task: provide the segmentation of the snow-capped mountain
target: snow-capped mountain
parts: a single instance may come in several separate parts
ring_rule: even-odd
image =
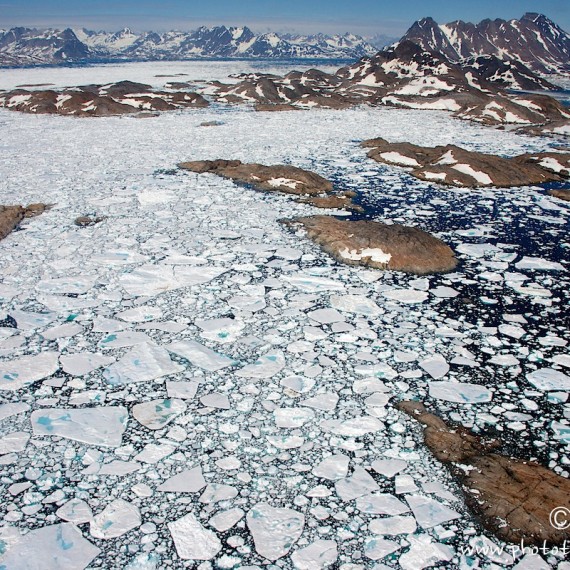
[[[477,24],[464,22],[460,20],[441,25],[430,18],[425,18],[414,23],[401,39],[414,42],[424,48],[443,53],[451,61],[473,58],[483,55],[493,55],[503,61],[516,61],[524,63],[531,70],[541,73],[570,73],[570,35],[544,15],[533,13],[527,13],[519,20],[484,20]]]
[[[155,32],[135,33],[127,28],[114,33],[89,31],[85,29],[48,30],[44,31],[26,28],[16,28],[6,31],[0,31],[0,65],[55,64],[68,61],[110,60],[124,59],[133,60],[169,60],[202,57],[285,58],[324,58],[357,59],[363,56],[373,54],[378,50],[361,37],[350,34],[305,36],[271,33],[257,35],[246,27],[235,27],[217,26],[212,28],[202,27],[190,32],[173,31],[159,34]]]

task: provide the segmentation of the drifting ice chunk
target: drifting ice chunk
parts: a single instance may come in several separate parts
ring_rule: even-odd
[[[118,362],[108,367],[103,374],[108,383],[114,386],[153,380],[171,374],[175,374],[184,370],[184,367],[177,364],[172,361],[167,350],[161,347],[153,345],[147,343],[143,343],[135,347],[121,358]]]
[[[381,309],[374,301],[362,295],[331,295],[330,300],[332,307],[339,310],[362,315],[371,316],[375,316],[381,314]]]
[[[0,455],[5,455],[11,453],[15,453],[20,452],[24,450],[30,438],[30,434],[26,432],[11,432],[0,438]]]
[[[402,570],[421,570],[433,566],[442,561],[448,562],[454,557],[454,550],[450,547],[443,544],[432,542],[432,538],[427,535],[412,536],[406,538],[411,545],[410,549],[400,557],[399,562]]]
[[[516,269],[529,270],[558,271],[565,271],[565,268],[559,263],[550,261],[545,259],[533,257],[523,257],[520,261],[515,264]]]
[[[112,250],[93,255],[91,260],[96,263],[105,266],[123,266],[123,265],[139,263],[145,261],[147,257],[138,253],[125,250]]]
[[[132,410],[133,417],[140,423],[149,429],[156,430],[160,429],[168,424],[178,416],[186,411],[187,407],[185,403],[181,400],[173,399],[165,399],[161,400],[156,400],[135,405]]]
[[[330,324],[345,321],[345,318],[336,309],[326,308],[318,309],[307,314],[309,318],[322,324]]]
[[[170,478],[159,486],[157,490],[164,492],[177,492],[182,493],[193,492],[197,492],[206,486],[206,482],[203,476],[201,467],[200,466],[187,470],[186,470]]]
[[[178,555],[185,560],[209,560],[215,557],[219,553],[222,548],[222,544],[214,532],[206,529],[191,512],[183,517],[167,525],[172,536]]]
[[[311,391],[314,386],[316,382],[315,380],[301,376],[291,376],[281,380],[281,385],[299,394],[303,394]]]
[[[386,459],[384,460],[377,460],[373,462],[371,466],[374,471],[381,475],[388,478],[392,478],[398,473],[407,467],[407,462],[403,460],[395,459]]]
[[[334,291],[341,291],[346,288],[342,282],[324,277],[315,276],[303,273],[299,273],[289,276],[284,276],[282,279],[307,292]]]
[[[239,320],[228,318],[218,318],[220,319],[198,320],[195,321],[196,326],[202,329],[201,336],[210,340],[222,343],[227,343],[234,342],[239,336],[245,325]]]
[[[223,511],[214,516],[209,520],[209,524],[213,527],[219,532],[224,532],[228,530],[234,526],[245,516],[245,512],[241,509],[236,507],[225,511]]]
[[[364,556],[373,560],[379,560],[400,549],[402,547],[396,542],[380,538],[371,537],[366,539],[364,545]]]
[[[184,266],[174,267],[170,265],[145,265],[119,277],[119,282],[126,292],[134,296],[152,296],[183,287],[207,283],[227,271],[225,268],[213,267],[200,267]]]
[[[224,355],[218,353],[206,347],[195,341],[177,341],[165,346],[168,350],[189,361],[194,365],[208,371],[213,372],[224,368],[236,364],[234,360]]]
[[[448,372],[450,367],[444,357],[438,354],[436,354],[423,360],[419,364],[422,369],[435,379],[443,378]]]
[[[350,501],[356,498],[370,493],[379,489],[378,485],[366,470],[361,467],[356,467],[352,476],[338,481],[336,482],[335,487],[338,496],[344,501]]]
[[[441,298],[453,298],[459,295],[458,291],[450,287],[443,286],[439,286],[431,290],[431,293],[435,296]]]
[[[266,503],[257,503],[247,514],[246,521],[253,538],[256,550],[259,555],[269,560],[274,561],[286,555],[301,536],[304,528],[305,520],[304,515],[294,510],[285,508],[275,508]]]
[[[370,433],[374,433],[380,431],[384,428],[384,424],[374,417],[368,416],[359,417],[347,420],[324,420],[319,424],[323,430],[328,431],[336,435],[352,437],[360,437]]]
[[[76,323],[64,323],[64,324],[50,328],[42,333],[43,337],[48,340],[53,340],[61,338],[68,338],[76,335],[83,332],[83,327]]]
[[[298,550],[291,555],[291,559],[296,569],[301,570],[318,570],[326,568],[336,562],[338,555],[337,543],[332,540],[317,540],[308,546]]]
[[[461,517],[459,513],[451,509],[434,499],[418,495],[409,495],[406,499],[419,525],[425,528],[431,528],[438,525]]]
[[[359,497],[356,502],[356,508],[363,513],[385,515],[398,515],[409,512],[410,510],[405,504],[393,495],[385,493],[373,493]]]
[[[341,454],[328,456],[312,469],[313,475],[322,478],[335,481],[347,477],[349,462],[349,457]]]
[[[116,499],[109,504],[104,510],[93,518],[90,525],[90,532],[93,537],[103,539],[107,539],[116,538],[125,534],[131,530],[137,528],[141,525],[141,518],[139,510],[135,505],[121,499]]]
[[[276,448],[285,450],[288,449],[292,449],[300,447],[304,444],[305,438],[300,436],[267,436],[268,442]]]
[[[65,277],[50,279],[46,279],[42,280],[37,284],[36,289],[41,293],[61,295],[70,294],[80,295],[85,293],[95,286],[96,276],[77,276],[75,277]]]
[[[92,510],[85,501],[78,499],[71,499],[62,506],[56,511],[56,515],[63,520],[76,524],[80,524],[92,521],[93,515]]]
[[[110,349],[129,347],[144,343],[154,344],[148,335],[142,332],[136,331],[125,331],[111,334],[101,340],[98,344],[99,348]]]
[[[60,362],[63,370],[67,373],[76,376],[83,376],[102,366],[108,366],[116,360],[113,357],[104,355],[99,353],[94,353],[86,352],[82,353],[63,355],[60,358]]]
[[[314,419],[314,413],[311,409],[293,408],[278,408],[274,410],[274,416],[277,427],[284,428],[296,428],[301,427],[306,423]]]
[[[58,316],[56,312],[48,312],[40,313],[17,310],[13,310],[8,313],[16,321],[18,329],[27,331],[45,327],[46,326],[56,320]]]
[[[45,352],[34,356],[26,356],[9,361],[0,362],[0,390],[17,390],[37,381],[48,377],[55,373],[59,367],[58,356],[60,355],[56,352]]]
[[[429,393],[431,397],[451,402],[460,403],[479,403],[490,402],[492,399],[492,393],[487,388],[474,384],[467,383],[445,382],[429,382]]]
[[[502,354],[500,355],[496,355],[491,358],[488,362],[494,364],[502,366],[519,366],[519,361],[514,355],[508,354]]]
[[[319,410],[326,411],[332,411],[336,408],[339,398],[337,394],[331,392],[327,392],[322,394],[318,394],[315,396],[302,401],[300,405]]]
[[[71,523],[62,523],[33,530],[24,535],[0,557],[0,567],[9,570],[84,570],[99,554],[101,550],[84,538],[75,525]]]
[[[530,373],[526,375],[527,380],[538,389],[543,391],[564,390],[570,390],[570,377],[560,371],[549,368],[543,368]]]
[[[0,420],[28,411],[30,407],[28,404],[20,402],[13,403],[0,404]]]
[[[58,436],[92,445],[112,447],[117,447],[121,445],[128,418],[128,410],[123,407],[103,407],[99,408],[65,409],[46,409],[34,411],[31,416],[32,429],[35,435],[45,435]]]
[[[550,425],[551,428],[554,432],[554,438],[560,441],[565,444],[570,444],[570,425],[561,423],[560,422],[552,421]]]
[[[512,338],[519,339],[525,335],[526,331],[521,327],[516,325],[502,324],[497,328],[501,333]]]
[[[285,355],[280,351],[272,353],[268,353],[258,359],[255,363],[247,365],[236,372],[237,376],[249,378],[258,378],[260,379],[269,378],[280,372],[285,367]]]
[[[134,457],[135,461],[152,464],[157,463],[175,451],[175,447],[168,444],[156,444],[150,443],[145,446],[141,452]]]
[[[415,519],[410,516],[396,516],[380,519],[376,519],[371,522],[369,526],[370,531],[379,535],[388,535],[411,534],[415,532],[417,527]]]
[[[125,321],[133,323],[138,323],[160,319],[163,314],[162,310],[158,307],[144,305],[142,306],[134,307],[116,314],[117,317]]]
[[[238,491],[235,487],[228,485],[216,483],[208,484],[199,499],[200,503],[211,504],[218,502],[229,500],[234,498],[238,495]]]
[[[173,398],[188,399],[192,399],[195,397],[199,385],[198,382],[179,382],[167,381],[166,386],[167,392],[169,397]]]
[[[490,254],[491,255],[501,252],[501,249],[492,244],[488,243],[473,244],[463,243],[455,248],[457,252],[473,257],[480,258]]]
[[[409,304],[418,304],[423,302],[428,299],[428,293],[423,291],[419,291],[415,289],[393,289],[381,292],[383,296],[390,300],[398,301],[402,303]]]

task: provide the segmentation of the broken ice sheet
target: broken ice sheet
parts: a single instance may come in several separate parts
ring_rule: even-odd
[[[218,353],[208,348],[193,340],[185,340],[181,341],[176,341],[166,346],[167,350],[174,353],[190,362],[194,365],[210,372],[214,372],[230,366],[234,365],[235,361],[229,357]]]
[[[419,364],[422,369],[435,379],[439,379],[445,376],[448,372],[450,368],[449,365],[443,356],[439,354],[435,354],[419,362]]]
[[[245,511],[237,507],[224,511],[222,511],[210,518],[209,524],[219,532],[224,532],[235,526],[245,515]]]
[[[343,501],[350,501],[354,499],[368,494],[379,489],[378,485],[374,479],[366,470],[361,467],[355,467],[352,476],[339,480],[335,483],[335,488],[338,495]]]
[[[337,310],[368,316],[376,316],[382,313],[382,311],[378,305],[371,299],[362,295],[331,295],[330,300],[331,306]]]
[[[191,381],[187,382],[182,381],[178,382],[171,381],[167,381],[166,384],[167,393],[170,398],[192,399],[195,397],[200,383]]]
[[[138,528],[141,524],[141,517],[140,512],[137,506],[122,499],[116,499],[106,506],[104,510],[95,516],[90,522],[90,533],[93,537],[103,539],[110,539],[119,537],[133,529]]]
[[[455,519],[462,518],[460,514],[434,499],[418,495],[408,495],[406,499],[419,525],[425,528],[430,528]]]
[[[297,408],[278,408],[274,410],[274,417],[277,427],[284,428],[296,428],[301,427],[308,422],[313,420],[315,415],[313,411],[309,409]]]
[[[252,535],[257,553],[268,560],[274,561],[286,555],[301,536],[305,525],[305,518],[302,513],[288,508],[276,508],[266,503],[258,503],[250,509],[246,518],[248,528]]]
[[[115,361],[115,358],[111,356],[106,356],[100,353],[82,352],[84,353],[67,354],[60,357],[61,368],[68,374],[75,376],[83,376],[88,374],[100,367],[108,366]]]
[[[201,467],[199,466],[181,472],[171,477],[159,486],[158,490],[163,492],[184,493],[191,493],[198,492],[206,486],[206,482],[203,476]]]
[[[305,547],[295,551],[291,556],[291,560],[295,568],[299,570],[318,570],[327,568],[335,563],[338,557],[338,552],[337,543],[332,540],[325,540],[319,539]]]
[[[429,296],[427,292],[421,291],[414,289],[390,289],[382,292],[382,295],[386,298],[393,301],[398,301],[405,304],[417,304],[422,303],[427,300]]]
[[[0,420],[31,410],[29,404],[21,402],[10,403],[0,404]]]
[[[32,530],[24,535],[0,555],[0,568],[8,570],[84,570],[99,554],[101,550],[84,538],[76,526],[71,523],[61,523]]]
[[[29,356],[25,356],[9,361],[4,361],[0,362],[0,390],[18,390],[37,381],[48,377],[55,373],[59,367],[58,357],[60,353],[54,352],[44,352],[37,355]]]
[[[527,380],[536,388],[543,391],[550,391],[561,390],[563,391],[570,390],[570,377],[562,372],[551,368],[541,368],[543,369],[536,370],[526,375]]]
[[[384,539],[382,538],[370,537],[364,540],[364,556],[373,560],[379,560],[400,549],[402,547],[397,542]]]
[[[125,430],[128,419],[128,410],[123,407],[103,407],[99,408],[63,409],[44,409],[34,411],[30,417],[34,435],[42,435],[57,436],[93,445],[112,447],[119,447],[122,443],[122,436]]]
[[[447,382],[442,381],[438,382],[428,382],[429,390],[429,395],[434,398],[451,402],[469,404],[490,402],[492,399],[492,395],[491,391],[484,387],[479,385],[467,383],[453,382]]]
[[[369,525],[369,530],[375,534],[382,535],[380,536],[390,535],[411,534],[415,532],[417,527],[415,518],[411,516],[392,516],[394,517],[379,518],[372,520]]]
[[[175,399],[164,399],[136,404],[132,409],[132,415],[137,421],[149,429],[156,430],[160,429],[168,424],[178,416],[186,411],[187,407],[185,403],[181,400]]]
[[[71,499],[64,504],[56,511],[56,515],[63,520],[76,524],[80,524],[90,522],[93,516],[92,510],[86,502],[80,499]]]
[[[152,464],[157,463],[175,451],[175,447],[168,444],[159,444],[149,443],[143,448],[141,452],[137,454],[134,458],[135,461]]]
[[[334,481],[345,478],[347,476],[350,458],[348,456],[341,454],[337,454],[326,457],[313,468],[312,473],[317,477],[323,478]]]
[[[24,450],[30,438],[30,434],[26,432],[11,432],[13,433],[8,433],[0,437],[0,455],[4,455],[6,454],[20,452]]]
[[[175,547],[179,557],[184,560],[211,560],[221,551],[222,545],[216,534],[212,531],[205,528],[198,520],[194,514],[190,513],[175,521],[171,522],[167,525],[173,539]]]
[[[195,325],[202,329],[201,336],[204,338],[221,343],[228,343],[233,342],[239,338],[244,327],[244,323],[236,319],[228,318],[217,318],[219,319],[197,320],[195,321]]]
[[[241,377],[263,379],[270,378],[280,372],[285,367],[285,355],[280,351],[268,353],[260,357],[257,361],[252,364],[248,364],[236,372],[237,375]]]
[[[164,348],[146,343],[134,347],[117,362],[108,367],[102,374],[109,384],[115,386],[139,382],[144,382],[156,379],[171,374],[175,374],[184,370],[184,367],[173,362],[170,358],[168,351]]]
[[[40,292],[48,294],[57,294],[62,295],[71,294],[80,295],[85,293],[91,289],[95,284],[97,276],[93,275],[87,275],[83,276],[69,276],[42,280],[37,284],[36,289]]]
[[[410,512],[409,507],[393,495],[386,493],[370,493],[357,498],[356,504],[356,508],[360,511],[367,514],[390,515],[399,515]]]

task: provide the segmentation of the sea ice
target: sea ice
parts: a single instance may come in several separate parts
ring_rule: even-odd
[[[199,498],[199,502],[207,504],[211,504],[222,501],[226,501],[235,498],[238,494],[238,489],[229,485],[218,483],[212,483],[208,484]]]
[[[371,465],[372,469],[379,474],[385,477],[390,478],[394,477],[396,474],[403,470],[407,467],[407,462],[403,460],[397,459],[383,459],[379,460],[375,460]]]
[[[438,382],[429,382],[429,393],[431,397],[451,402],[468,404],[489,402],[493,399],[491,391],[484,387],[476,384],[453,382],[447,382],[442,381]]]
[[[0,556],[0,568],[8,570],[84,570],[99,554],[101,550],[84,538],[76,526],[71,523],[61,523],[32,530],[20,538]]]
[[[330,324],[339,322],[343,322],[345,319],[341,313],[335,309],[329,308],[323,308],[307,313],[307,316],[311,319],[319,323],[324,324]]]
[[[169,398],[192,399],[195,397],[200,383],[191,381],[187,382],[182,381],[178,382],[172,381],[166,381],[166,387]]]
[[[140,512],[137,506],[122,499],[116,499],[108,504],[103,511],[96,515],[91,521],[90,528],[90,532],[93,537],[103,539],[110,539],[119,537],[136,528],[141,525],[141,517]]]
[[[427,300],[429,296],[427,292],[423,291],[419,291],[416,289],[390,289],[382,292],[383,296],[390,300],[397,301],[406,304],[417,304],[422,303]]]
[[[187,407],[185,403],[181,400],[175,399],[161,399],[134,405],[132,409],[132,415],[137,421],[146,427],[153,430],[158,430],[169,424],[175,418],[186,411]]]
[[[361,467],[355,467],[352,476],[339,480],[335,484],[335,488],[338,495],[343,501],[349,501],[368,494],[379,489],[378,485],[374,479],[366,470]]]
[[[524,256],[520,261],[515,264],[515,267],[520,270],[531,270],[554,271],[565,271],[565,268],[559,263],[551,261],[541,258],[534,257],[530,257]]]
[[[122,442],[122,436],[126,428],[128,417],[128,412],[126,408],[118,406],[116,407],[84,408],[78,409],[44,409],[34,411],[31,416],[31,424],[35,435],[42,435],[57,436],[97,446],[116,447],[120,446]]]
[[[325,420],[321,421],[320,425],[323,430],[328,431],[336,435],[352,437],[360,437],[370,433],[374,433],[383,430],[384,424],[379,420],[370,416],[362,416],[351,419],[343,420]]]
[[[0,420],[25,412],[30,410],[30,405],[26,403],[22,402],[16,402],[10,403],[0,404]]]
[[[252,535],[257,553],[268,560],[274,561],[286,555],[301,536],[305,525],[305,518],[302,513],[288,508],[275,508],[266,503],[258,503],[249,510],[246,519],[248,528]]]
[[[8,390],[15,391],[20,389],[39,380],[49,377],[57,371],[59,367],[58,357],[60,353],[54,352],[45,352],[32,356],[26,356],[13,360],[0,362],[0,390]]]
[[[189,361],[194,365],[210,372],[214,372],[235,364],[234,360],[224,355],[218,353],[193,340],[185,340],[183,341],[176,341],[166,346],[166,349]]]
[[[343,479],[347,476],[350,458],[348,456],[340,454],[336,454],[327,457],[320,462],[313,468],[312,473],[317,477],[318,477],[334,481],[341,479]]]
[[[178,555],[184,560],[210,560],[216,556],[222,549],[222,544],[215,533],[205,528],[198,520],[194,514],[190,513],[177,520],[167,524],[168,528],[172,536]]]
[[[543,391],[550,391],[561,390],[563,391],[570,390],[570,377],[562,372],[551,368],[542,368],[526,375],[527,380],[536,388]]]
[[[370,537],[364,540],[364,556],[373,560],[379,560],[400,549],[402,547],[397,542],[384,539],[382,538]]]
[[[220,319],[196,320],[195,325],[202,329],[201,336],[204,338],[221,343],[228,343],[233,342],[239,338],[244,327],[244,323],[236,319],[226,318],[218,318]]]
[[[274,416],[277,427],[284,428],[296,428],[301,427],[308,422],[313,420],[315,415],[311,409],[295,408],[278,408],[274,410]]]
[[[326,393],[318,394],[315,396],[301,401],[299,405],[323,411],[333,411],[336,407],[339,400],[339,396],[335,393],[331,392],[324,392]]]
[[[159,486],[157,490],[164,492],[189,493],[198,492],[206,486],[206,482],[203,476],[201,467],[200,466],[187,470],[183,471],[171,477]]]
[[[0,437],[0,455],[7,455],[5,454],[20,452],[24,450],[30,438],[30,434],[26,432],[12,432]]]
[[[75,376],[83,376],[88,374],[100,367],[108,366],[115,361],[115,358],[111,356],[106,356],[100,353],[83,352],[85,353],[78,353],[62,355],[60,359],[61,366],[65,373]]]
[[[330,302],[332,307],[338,310],[366,316],[375,316],[381,314],[381,308],[371,299],[362,295],[330,295]]]
[[[104,370],[103,375],[109,384],[116,386],[133,383],[144,382],[150,381],[171,374],[175,374],[184,370],[184,367],[173,362],[170,358],[168,351],[164,348],[147,343],[143,343],[134,347],[133,349],[124,355],[121,359]]]
[[[406,499],[416,519],[418,524],[424,528],[430,528],[461,517],[460,514],[434,499],[418,495],[408,495]]]
[[[320,570],[326,568],[335,563],[338,557],[338,552],[337,543],[332,540],[325,540],[319,539],[305,547],[294,552],[291,556],[291,560],[295,568],[299,570]]]
[[[75,498],[68,501],[57,510],[55,514],[63,520],[77,524],[81,524],[89,522],[92,520],[93,516],[92,510],[86,502],[80,499]]]
[[[399,561],[402,570],[421,570],[435,565],[439,562],[449,562],[454,557],[454,550],[450,547],[440,543],[434,542],[430,536],[421,534],[423,535],[416,535],[408,536],[407,539],[411,546],[408,551],[400,556]]]
[[[236,372],[236,375],[241,377],[250,378],[266,379],[276,375],[285,367],[285,357],[282,351],[277,351],[275,352],[270,352],[258,358],[258,360],[252,364],[248,364]]]
[[[394,517],[380,518],[372,520],[369,525],[369,530],[374,533],[382,536],[389,535],[412,534],[416,531],[417,526],[414,517],[410,516],[392,516]]]
[[[449,365],[443,356],[439,354],[435,354],[419,362],[420,367],[426,372],[434,379],[439,379],[443,377],[448,373],[450,368]]]
[[[224,532],[235,526],[245,515],[245,512],[241,509],[237,507],[221,512],[215,515],[209,520],[209,524],[219,532]]]
[[[175,451],[175,447],[168,444],[160,444],[148,443],[134,458],[135,461],[139,461],[145,463],[153,464],[157,463]]]

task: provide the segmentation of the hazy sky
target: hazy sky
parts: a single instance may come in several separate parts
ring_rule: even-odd
[[[564,0],[457,0],[425,1],[419,0],[290,0],[284,2],[273,0],[210,0],[200,2],[178,0],[0,0],[0,27],[5,28],[17,25],[43,27],[83,26],[94,29],[114,30],[129,27],[137,31],[149,30],[192,29],[200,25],[248,25],[256,31],[343,32],[348,31],[364,35],[381,34],[401,36],[415,20],[430,15],[440,23],[460,19],[477,22],[485,18],[519,18],[524,12],[537,12],[544,13],[566,30],[570,32],[570,0]]]

